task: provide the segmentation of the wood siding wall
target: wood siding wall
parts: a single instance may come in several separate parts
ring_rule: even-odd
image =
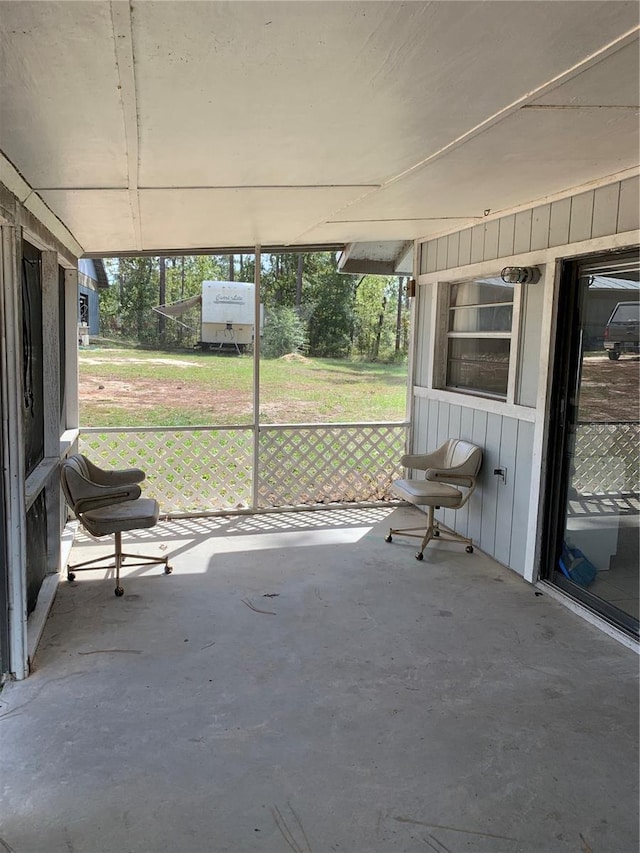
[[[459,511],[441,510],[435,513],[445,525],[473,539],[478,547],[501,563],[522,574],[524,570],[527,536],[534,427],[534,423],[419,396],[415,401],[413,453],[424,453],[433,451],[448,438],[462,438],[484,448],[483,464],[478,480],[478,485],[468,504]],[[506,484],[502,483],[493,473],[495,467],[505,467],[507,471]]]
[[[640,177],[632,177],[621,181],[497,219],[423,243],[420,261],[420,274],[428,273],[582,241],[631,231],[640,228],[640,210],[638,204],[640,189]]]
[[[536,409],[548,377],[541,375],[541,365],[553,343],[542,320],[554,287],[551,267],[555,248],[560,256],[571,256],[571,245],[624,234],[640,228],[640,176],[626,178],[555,201],[509,214],[420,244],[418,258],[420,275],[456,270],[442,277],[442,281],[464,276],[463,266],[496,261],[496,270],[527,252],[545,251],[551,254],[545,285],[524,291],[519,339],[513,346],[519,360],[514,406],[483,405],[464,395],[431,390],[436,343],[431,338],[435,300],[434,277],[419,287],[416,321],[411,453],[431,452],[449,437],[462,437],[482,446],[485,454],[477,491],[459,514],[451,510],[440,511],[442,523],[473,538],[479,548],[526,577],[536,577],[534,558],[538,507],[529,505],[540,484],[539,463],[545,410]],[[507,468],[506,485],[492,473],[497,466]]]

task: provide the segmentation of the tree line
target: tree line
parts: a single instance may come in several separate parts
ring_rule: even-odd
[[[404,359],[408,349],[409,302],[403,277],[345,275],[338,272],[336,254],[326,253],[275,253],[262,255],[260,296],[264,307],[265,322],[261,350],[264,357],[279,357],[292,351],[313,357],[358,358],[369,361],[391,361]],[[156,306],[173,303],[200,294],[202,281],[214,280],[254,282],[255,255],[200,255],[192,256],[104,259],[110,287],[100,292],[100,317],[101,335],[150,347],[169,349],[193,348],[199,341],[200,307],[195,307],[175,321],[152,310]]]

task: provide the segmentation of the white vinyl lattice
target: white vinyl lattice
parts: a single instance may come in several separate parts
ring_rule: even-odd
[[[640,467],[639,463],[640,425],[636,422],[618,422],[614,423],[578,423],[574,455],[574,467],[572,485],[579,494],[637,494],[640,490]]]
[[[214,510],[247,508],[251,501],[253,448],[251,429],[234,428],[186,429],[126,429],[111,431],[95,429],[81,431],[79,450],[100,467],[110,468],[139,467],[146,472],[144,496],[155,498],[160,504],[163,512],[200,512]]]
[[[344,425],[260,428],[259,453],[259,507],[272,507],[326,504],[337,502],[363,502],[391,500],[390,487],[392,480],[403,475],[399,463],[405,447],[406,427],[401,424]]]
[[[163,513],[178,512],[182,513],[303,506],[332,503],[362,503],[392,500],[389,487],[393,479],[403,476],[398,462],[405,450],[406,424],[373,424],[278,426],[261,427],[259,433],[257,506],[252,506],[253,474],[253,427],[199,428],[94,428],[81,430],[78,450],[102,468],[139,467],[146,472],[144,495],[158,499]]]

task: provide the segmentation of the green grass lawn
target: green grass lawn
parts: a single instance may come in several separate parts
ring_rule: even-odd
[[[170,352],[126,348],[92,346],[80,352],[80,419],[82,426],[172,426],[242,424],[253,423],[253,362],[250,356],[221,355],[196,351]],[[352,362],[347,360],[286,358],[262,361],[260,365],[261,419],[262,423],[288,423],[394,421],[404,419],[407,388],[407,366]]]

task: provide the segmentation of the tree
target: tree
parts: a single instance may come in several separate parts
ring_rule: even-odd
[[[356,295],[355,312],[356,318],[354,340],[354,352],[368,360],[378,360],[387,361],[405,357],[407,350],[406,330],[408,322],[408,309],[402,297],[402,280],[392,277],[365,275],[358,282]]]
[[[284,306],[277,306],[267,311],[264,333],[261,343],[261,354],[266,358],[278,358],[286,354],[299,352],[306,346],[306,330],[296,311],[292,308]]]
[[[318,357],[348,357],[350,353],[354,320],[355,277],[338,273],[337,260],[333,253],[322,253],[314,256],[314,269],[308,272],[307,297],[304,303],[304,312],[307,316],[310,355]]]

